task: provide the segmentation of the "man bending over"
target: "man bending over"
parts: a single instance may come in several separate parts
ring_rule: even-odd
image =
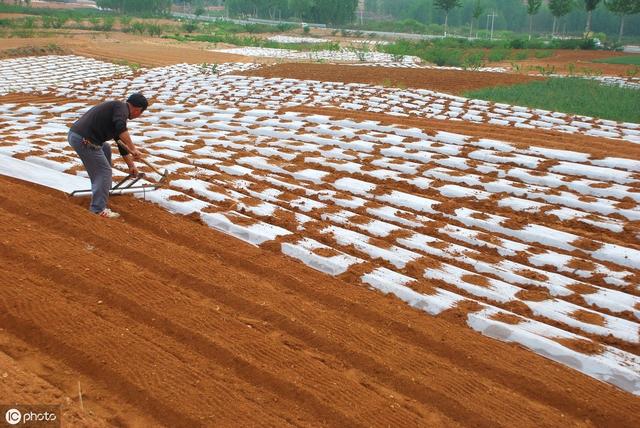
[[[118,218],[119,214],[110,210],[107,206],[112,179],[111,145],[106,141],[111,139],[120,140],[124,143],[126,149],[118,145],[118,150],[127,164],[131,175],[137,175],[138,171],[134,163],[134,159],[141,159],[142,155],[132,142],[127,127],[127,120],[138,118],[148,106],[148,100],[140,93],[133,93],[126,102],[118,101],[108,101],[93,107],[72,125],[68,134],[68,141],[80,158],[90,178],[92,195],[90,210],[102,217],[109,218]]]

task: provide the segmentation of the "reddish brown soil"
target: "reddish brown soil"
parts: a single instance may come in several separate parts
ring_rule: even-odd
[[[130,197],[114,198],[111,205],[124,216],[118,220],[102,220],[86,211],[86,200],[69,200],[61,193],[0,176],[0,264],[0,395],[14,401],[64,403],[65,423],[83,425],[186,426],[293,425],[316,426],[411,426],[557,426],[561,425],[634,426],[640,413],[640,399],[518,347],[490,340],[445,317],[430,317],[395,299],[328,277],[267,250],[253,247],[183,217],[171,215],[160,208]],[[82,383],[85,412],[79,409],[77,383]]]
[[[569,315],[578,320],[588,323],[601,326],[605,326],[605,319],[599,314],[580,309]]]
[[[421,88],[455,94],[461,94],[469,90],[495,86],[508,85],[544,79],[537,77],[515,74],[478,72],[470,71],[423,69],[412,69],[338,65],[298,63],[286,63],[238,73],[249,76],[260,76],[268,78],[277,77],[351,83],[362,83],[387,86],[399,87]]]
[[[12,13],[0,13],[0,19],[14,19],[21,18],[29,16],[33,16],[28,14]]]
[[[32,1],[30,6],[36,8],[64,9],[85,8],[90,7],[87,3],[78,3],[50,1]],[[15,5],[17,3],[13,0],[2,0],[1,4],[2,3]]]
[[[591,355],[596,355],[602,353],[604,349],[599,343],[584,340],[576,339],[556,339],[556,342],[560,343],[564,346],[568,347],[578,352],[579,352]]]
[[[523,319],[517,316],[501,312],[491,317],[491,319],[495,320],[509,324],[515,325],[518,324],[523,321]]]
[[[157,38],[136,36],[119,32],[101,33],[74,30],[65,32],[65,36],[38,37],[30,38],[2,38],[0,51],[22,47],[44,47],[52,43],[63,49],[67,53],[109,61],[123,61],[149,67],[165,66],[180,63],[196,63],[255,62],[252,58],[241,56],[208,51],[215,48],[215,44],[203,43],[181,43],[173,40]]]

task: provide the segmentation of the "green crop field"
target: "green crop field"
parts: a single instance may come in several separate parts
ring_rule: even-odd
[[[595,81],[578,78],[552,78],[547,80],[510,86],[501,86],[468,92],[464,95],[468,97],[550,110],[629,122],[640,123],[640,90],[603,85]]]
[[[602,59],[598,60],[594,60],[593,62],[601,63],[614,64],[635,65],[640,66],[640,55],[629,55],[627,56],[621,56]]]

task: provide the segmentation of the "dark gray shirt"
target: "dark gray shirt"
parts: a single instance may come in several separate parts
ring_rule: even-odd
[[[127,131],[127,122],[129,114],[129,110],[126,102],[116,101],[108,101],[93,107],[72,125],[71,131],[80,135],[94,144],[101,145],[106,141],[110,139],[117,140],[121,133]],[[121,154],[126,154],[118,146]]]

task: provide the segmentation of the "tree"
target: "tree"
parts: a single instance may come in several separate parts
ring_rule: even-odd
[[[552,35],[556,33],[558,19],[568,14],[572,9],[574,5],[572,0],[549,0],[549,8],[554,18],[553,23]]]
[[[480,17],[483,13],[484,12],[484,8],[481,3],[480,0],[476,0],[476,2],[474,8],[472,12],[472,17],[470,25],[470,37],[472,37],[473,25],[474,20],[477,22]]]
[[[461,6],[461,0],[433,0],[436,7],[444,11],[445,12],[444,33],[445,38],[447,34],[448,17],[449,11],[453,9]]]
[[[532,33],[533,25],[533,16],[538,13],[542,4],[542,0],[527,0],[527,13],[529,16],[529,35],[528,37],[530,41]]]
[[[291,12],[298,18],[302,20],[307,16],[308,16],[314,3],[313,0],[288,0],[288,7]]]
[[[605,0],[604,4],[608,10],[620,16],[620,22],[618,42],[621,42],[623,34],[624,28],[624,19],[626,15],[631,15],[635,14],[640,13],[640,0]]]
[[[258,11],[257,8],[257,0],[227,0],[225,5],[230,15],[238,16],[244,15],[257,16]]]
[[[310,14],[312,21],[327,24],[343,24],[351,22],[355,16],[358,0],[314,0],[311,9]]]
[[[585,33],[588,37],[588,35],[591,31],[592,13],[596,8],[600,2],[602,0],[584,0],[584,5],[587,12],[587,20],[585,28]]]

